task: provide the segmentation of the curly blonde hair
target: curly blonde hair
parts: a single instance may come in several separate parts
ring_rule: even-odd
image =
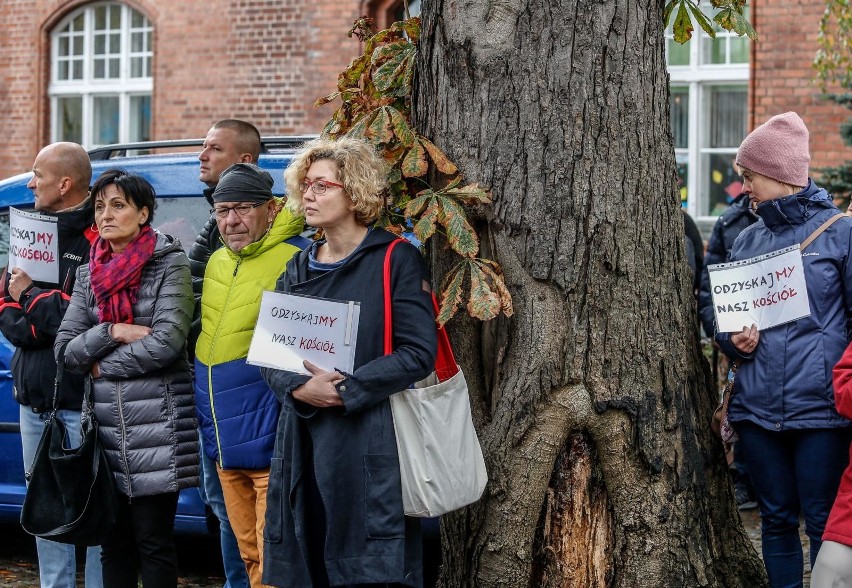
[[[357,222],[366,226],[371,224],[377,220],[385,203],[385,194],[387,187],[388,166],[371,144],[364,140],[346,137],[335,139],[320,137],[304,144],[285,171],[284,176],[288,195],[287,206],[290,210],[299,214],[304,214],[304,206],[302,186],[309,168],[315,161],[328,160],[335,164],[339,180],[344,186],[344,191],[354,204],[354,211]]]

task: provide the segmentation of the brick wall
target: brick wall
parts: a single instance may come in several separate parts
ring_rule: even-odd
[[[761,38],[752,44],[752,73],[750,93],[750,128],[754,128],[773,115],[792,110],[797,112],[805,122],[810,131],[811,166],[812,174],[819,176],[816,168],[833,165],[852,158],[852,149],[844,146],[838,132],[840,123],[852,115],[852,111],[820,98],[820,91],[814,82],[815,74],[812,64],[817,48],[819,21],[825,7],[825,2],[814,0],[753,0],[753,22]]]
[[[350,0],[313,0],[308,4],[294,0],[131,0],[127,3],[148,16],[154,26],[153,101],[152,139],[202,137],[215,120],[228,117],[243,118],[257,125],[262,134],[318,134],[336,104],[314,109],[314,100],[336,90],[337,75],[360,50],[358,42],[345,36],[359,12],[359,2]],[[68,13],[87,3],[83,0],[0,0],[0,56],[0,119],[4,124],[4,147],[0,165],[0,179],[29,169],[39,148],[50,141],[47,90],[50,30]]]
[[[355,56],[359,44],[345,34],[361,10],[361,2],[350,0],[312,0],[308,4],[295,0],[127,0],[130,5],[146,14],[154,24],[154,82],[152,138],[161,139],[203,136],[213,121],[227,117],[243,118],[256,124],[263,134],[305,134],[318,132],[333,110],[332,104],[315,110],[313,100],[335,90],[337,73]],[[813,167],[833,165],[852,157],[837,133],[839,123],[851,114],[847,109],[819,99],[811,65],[816,46],[817,27],[823,7],[821,0],[753,0],[753,20],[762,38],[753,44],[750,112],[752,128],[772,115],[789,110],[797,110],[810,128]],[[0,56],[0,119],[4,124],[4,148],[0,163],[0,179],[29,168],[38,149],[49,141],[49,116],[46,96],[49,62],[49,31],[69,12],[85,4],[85,0],[0,0]]]

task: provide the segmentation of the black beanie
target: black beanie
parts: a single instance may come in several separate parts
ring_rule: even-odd
[[[213,191],[212,198],[214,202],[262,202],[271,200],[274,196],[271,190],[274,182],[272,176],[266,171],[253,164],[247,163],[237,163],[225,169],[220,176],[220,180]]]

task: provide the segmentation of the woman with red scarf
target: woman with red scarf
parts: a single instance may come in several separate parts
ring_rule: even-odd
[[[136,588],[140,574],[144,588],[177,586],[177,561],[172,529],[180,490],[198,484],[198,452],[192,381],[185,349],[194,304],[188,260],[178,240],[155,231],[151,226],[155,204],[155,191],[144,178],[118,170],[109,170],[99,177],[91,191],[99,237],[92,246],[89,264],[79,267],[74,293],[55,340],[56,359],[70,371],[91,375],[95,417],[99,425],[99,437],[114,476],[119,507],[118,520],[102,550],[104,586]]]

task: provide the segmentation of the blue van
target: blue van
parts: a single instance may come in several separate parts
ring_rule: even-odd
[[[157,204],[154,228],[179,238],[185,249],[189,249],[198,233],[210,216],[210,205],[201,194],[206,185],[199,182],[199,154],[204,140],[164,141],[105,146],[90,151],[94,179],[107,169],[118,168],[143,176],[153,185],[157,195]],[[18,522],[25,492],[24,471],[19,424],[19,406],[12,395],[11,361],[14,348],[0,334],[0,522]],[[33,174],[29,172],[0,181],[0,267],[7,266],[9,241],[9,208],[32,209],[34,199],[32,193],[26,186]],[[258,165],[271,173],[275,181],[273,192],[279,196],[284,194],[283,173],[295,150],[310,137],[270,137],[262,139],[263,149]],[[184,490],[180,495],[175,525],[176,532],[202,534],[214,530],[217,522],[200,498],[195,488]]]

